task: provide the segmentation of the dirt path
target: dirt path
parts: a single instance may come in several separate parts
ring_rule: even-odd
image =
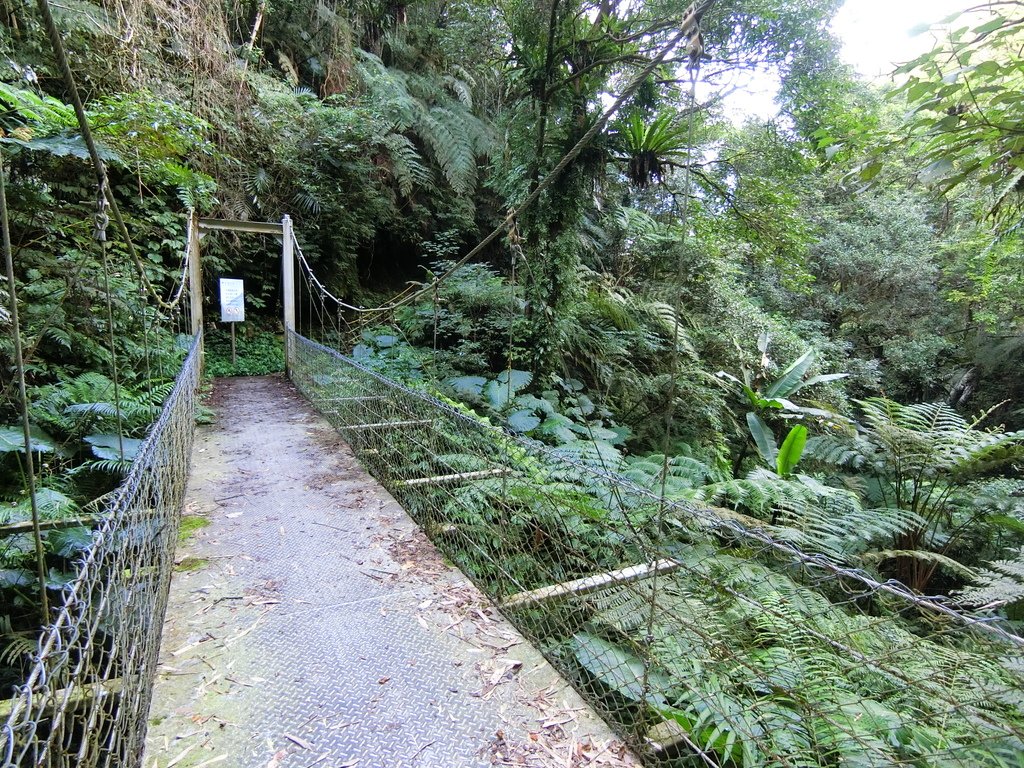
[[[219,380],[213,398],[217,424],[199,430],[186,511],[210,523],[179,548],[152,711],[145,767],[344,768],[468,768],[476,766],[639,766],[564,681],[459,572],[448,566],[396,502],[361,469],[349,450],[282,377]]]

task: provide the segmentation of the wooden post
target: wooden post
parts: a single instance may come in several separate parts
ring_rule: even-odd
[[[295,296],[294,273],[293,238],[292,222],[289,215],[284,215],[282,219],[282,275],[283,317],[285,345],[286,371],[290,374],[293,356],[291,334],[295,329]]]
[[[198,217],[197,211],[192,210],[189,215],[187,238],[187,255],[189,266],[189,282],[192,325],[191,330],[193,336],[203,328],[203,296]]]

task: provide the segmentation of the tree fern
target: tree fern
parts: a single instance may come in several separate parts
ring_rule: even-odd
[[[391,133],[383,139],[383,144],[387,151],[391,164],[392,172],[402,194],[406,196],[410,196],[415,188],[428,186],[431,182],[431,171],[423,164],[421,156],[409,138],[399,133]]]
[[[917,591],[924,591],[939,567],[963,580],[971,574],[970,563],[958,562],[968,550],[985,552],[983,542],[999,529],[1014,530],[1017,518],[999,511],[991,498],[1001,489],[1006,499],[1012,491],[990,478],[1024,457],[1024,434],[979,426],[987,413],[970,422],[944,403],[901,404],[880,397],[862,401],[863,424],[854,438],[819,437],[809,442],[807,454],[822,462],[855,473],[848,479],[868,507],[883,510],[892,523],[887,541],[879,541],[880,549],[872,558],[883,574],[893,574]],[[965,547],[973,539],[982,544]]]
[[[988,563],[985,567],[979,570],[975,578],[976,584],[958,591],[957,600],[962,604],[974,607],[992,609],[1020,603],[1024,600],[1024,546],[1016,551],[1013,557]]]
[[[434,159],[439,165],[444,177],[455,192],[461,195],[467,194],[475,188],[477,169],[472,135],[464,123],[477,120],[465,112],[459,114],[449,109],[435,106],[421,113],[415,127],[417,132],[430,148]]]
[[[472,107],[468,84],[452,76],[439,80],[387,67],[377,56],[361,51],[358,66],[372,102],[391,123],[393,134],[412,134],[429,152],[430,157],[449,186],[459,195],[468,195],[475,189],[477,178],[477,161],[492,151],[495,142],[487,125],[470,111]],[[425,180],[422,174],[417,174],[412,156],[407,150],[399,152],[402,146],[388,135],[381,139],[387,148],[393,162],[397,161],[395,175],[404,194],[415,184],[422,184]]]

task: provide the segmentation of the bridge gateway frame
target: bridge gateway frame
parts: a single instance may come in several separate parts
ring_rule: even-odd
[[[201,288],[190,291],[192,327],[193,335],[199,332],[204,323],[203,306],[201,250],[201,241],[209,232],[226,231],[241,233],[274,235],[281,238],[281,265],[284,333],[286,367],[292,358],[291,341],[295,328],[294,229],[291,217],[286,213],[279,222],[251,221],[200,217],[194,209],[189,215],[187,243],[190,285]]]

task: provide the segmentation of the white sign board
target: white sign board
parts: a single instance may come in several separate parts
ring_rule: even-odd
[[[237,279],[221,278],[219,282],[220,292],[221,322],[241,322],[245,320],[244,297],[244,289],[243,280]]]

